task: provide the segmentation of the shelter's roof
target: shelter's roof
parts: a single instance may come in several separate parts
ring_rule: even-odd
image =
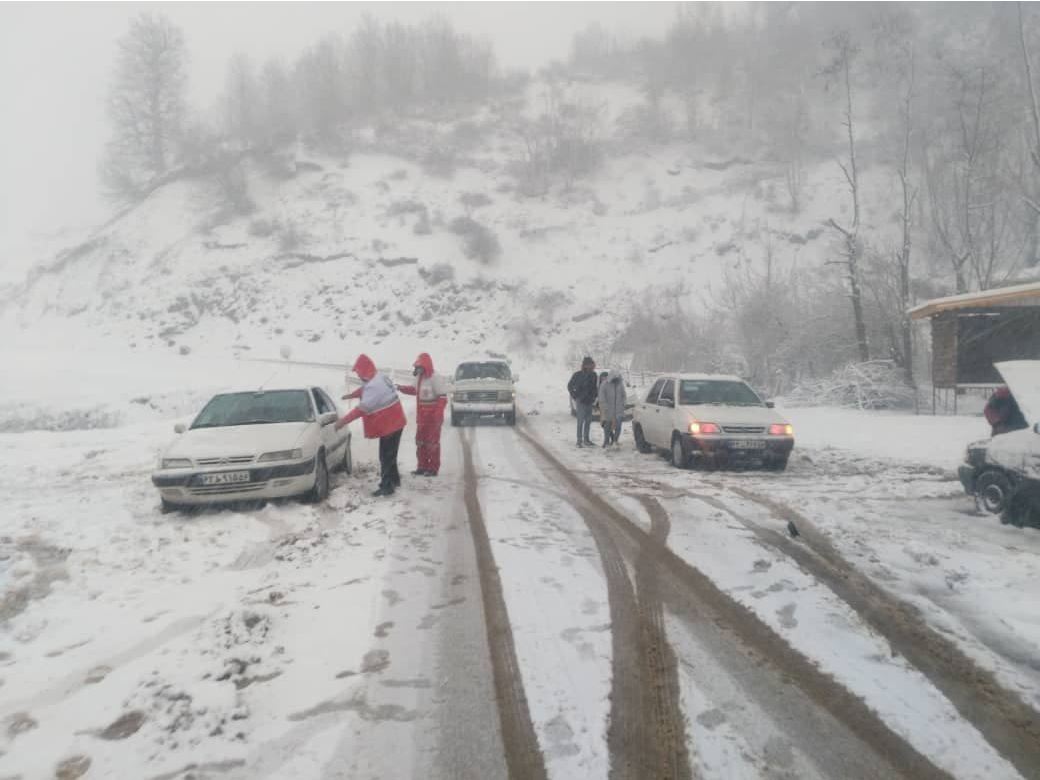
[[[951,296],[925,302],[910,309],[909,313],[912,319],[923,319],[947,311],[991,305],[998,305],[1014,301],[1021,301],[1033,299],[1040,305],[1040,281]]]

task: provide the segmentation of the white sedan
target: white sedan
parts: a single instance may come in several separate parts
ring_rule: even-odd
[[[673,374],[658,379],[644,400],[637,402],[633,420],[633,433],[638,449],[646,453],[658,449],[670,453],[673,464],[681,469],[695,465],[758,464],[776,471],[785,471],[794,443],[793,427],[773,407],[773,403],[764,401],[740,377],[724,375]]]
[[[219,394],[212,397],[187,429],[181,424],[174,429],[180,435],[163,450],[151,481],[159,491],[164,512],[184,506],[299,496],[314,502],[324,501],[329,494],[329,470],[339,468],[350,474],[352,466],[351,435],[347,426],[336,432],[335,424],[341,414],[328,394],[319,387],[272,389]]]

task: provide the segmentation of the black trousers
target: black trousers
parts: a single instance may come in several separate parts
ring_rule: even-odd
[[[384,487],[398,487],[401,483],[397,461],[400,442],[402,437],[403,429],[391,434],[380,438],[379,451],[381,474],[380,485]]]

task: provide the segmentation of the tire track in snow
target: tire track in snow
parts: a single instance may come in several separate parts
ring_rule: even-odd
[[[858,570],[801,514],[789,506],[736,486],[726,486],[736,495],[765,509],[778,518],[796,524],[802,543],[746,520],[717,498],[686,492],[687,496],[706,502],[742,523],[767,545],[789,556],[844,601],[943,693],[965,720],[975,726],[989,744],[1027,778],[1040,778],[1040,715],[1017,694],[1003,686],[992,672],[981,667],[954,643],[930,627],[915,608],[885,591]]]
[[[658,550],[666,547],[671,525],[667,514],[656,499],[644,495],[640,498],[651,519],[650,542],[642,546],[634,568],[645,651],[646,681],[652,686],[643,693],[650,698],[656,742],[658,746],[657,765],[659,769],[658,777],[682,778],[692,776],[682,710],[677,656],[667,639],[662,596],[656,554]]]
[[[545,780],[547,776],[544,760],[531,718],[498,568],[495,563],[478,496],[478,479],[473,462],[472,443],[460,428],[460,438],[464,461],[464,500],[477,560],[489,648],[507,767],[511,780]]]
[[[610,776],[615,780],[639,780],[650,777],[666,780],[688,780],[693,777],[686,736],[685,722],[679,701],[680,693],[677,657],[667,638],[658,583],[658,568],[652,545],[647,545],[635,562],[635,588],[623,555],[611,535],[608,525],[590,502],[576,501],[573,493],[565,497],[568,503],[582,518],[597,548],[606,579],[612,636],[612,676],[611,705],[607,739],[611,760]],[[666,517],[655,528],[656,546],[661,547],[667,538],[669,524]],[[534,446],[536,455],[547,455],[525,430],[516,429],[525,440]],[[561,468],[548,456],[552,467]]]
[[[828,714],[859,741],[863,755],[836,755],[836,760],[855,760],[855,764],[844,767],[843,777],[877,778],[877,762],[888,764],[887,777],[950,779],[950,775],[935,765],[892,729],[860,699],[798,652],[750,610],[719,589],[711,579],[663,545],[655,542],[651,535],[600,496],[553,455],[532,433],[519,426],[517,431],[534,452],[542,457],[582,501],[594,509],[597,516],[637,548],[637,558],[647,553],[655,566],[668,576],[660,581],[675,594],[668,601],[678,615],[689,614],[695,623],[704,621],[705,615],[725,633],[735,638],[732,655],[734,663],[742,663],[741,656],[753,654],[774,668],[781,681],[797,686],[818,710]]]

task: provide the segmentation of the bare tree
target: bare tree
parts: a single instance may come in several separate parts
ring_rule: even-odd
[[[260,78],[262,127],[264,132],[266,145],[271,146],[286,143],[294,136],[299,128],[294,93],[289,74],[279,60],[271,59],[265,64]]]
[[[866,325],[863,309],[859,266],[861,255],[860,229],[861,225],[860,190],[853,115],[852,66],[860,51],[848,32],[843,30],[835,34],[826,44],[833,54],[832,62],[824,69],[824,75],[839,82],[844,90],[845,104],[844,125],[847,131],[849,163],[838,162],[848,184],[853,206],[853,216],[851,224],[843,227],[832,217],[829,221],[830,226],[842,236],[845,245],[843,261],[837,261],[846,266],[858,350],[861,361],[866,362],[870,357]]]
[[[1031,65],[1026,38],[1022,2],[1017,2],[1018,18],[1018,29],[1025,77],[1033,128],[1033,134],[1031,156],[1035,166],[1040,170],[1040,111],[1033,79]],[[1031,199],[1027,199],[1028,205],[1035,211],[1040,213],[1040,205]]]
[[[343,40],[336,35],[328,35],[303,55],[296,66],[295,80],[306,128],[318,142],[335,145],[339,138],[340,125],[350,116],[351,110],[347,92],[346,66]]]
[[[1020,215],[1013,204],[1005,173],[1014,164],[1012,160],[1010,117],[1001,90],[1002,74],[987,62],[949,65],[947,75],[953,102],[948,126],[940,128],[922,144],[932,228],[940,246],[952,265],[958,292],[967,292],[970,285],[985,289],[1007,277],[1020,260],[1022,248]]]
[[[108,182],[124,195],[138,194],[147,184],[166,172],[171,165],[184,123],[187,53],[182,32],[166,16],[143,13],[132,19],[128,33],[119,41],[114,81],[108,97],[108,112],[114,134],[107,148],[103,173]]]
[[[917,195],[917,188],[910,182],[910,157],[913,126],[913,107],[915,83],[915,70],[913,41],[907,41],[905,47],[905,91],[901,111],[903,130],[902,156],[898,170],[902,196],[901,224],[902,228],[902,244],[897,256],[899,275],[900,324],[903,364],[908,382],[913,383],[913,331],[909,313],[911,302],[911,257],[914,205]]]
[[[229,135],[245,147],[252,147],[259,141],[262,133],[261,120],[262,101],[260,93],[260,88],[249,59],[245,54],[239,53],[233,56],[229,63],[224,96],[224,116]]]

